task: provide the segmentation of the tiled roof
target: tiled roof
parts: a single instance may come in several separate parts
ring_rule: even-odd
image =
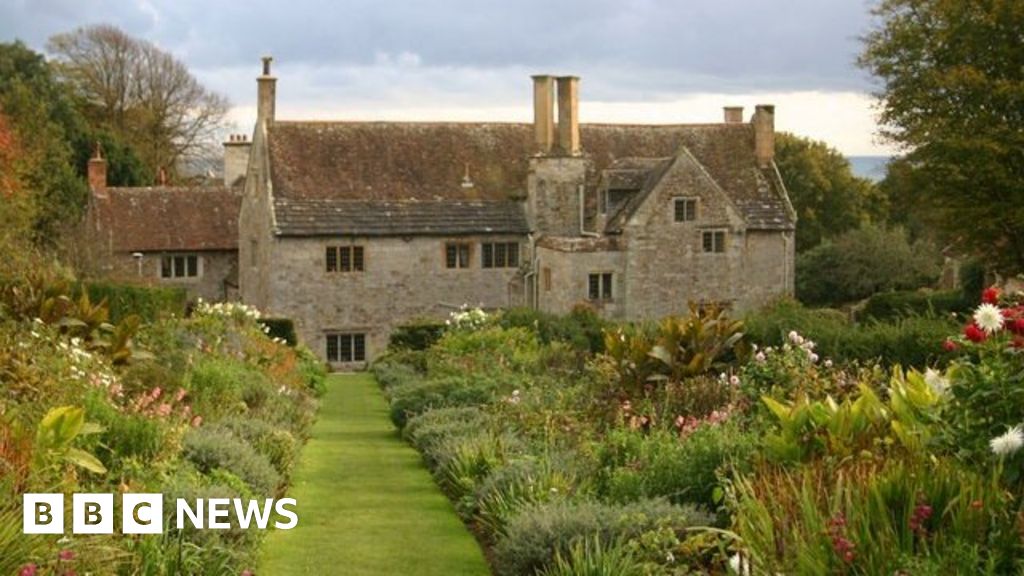
[[[322,235],[361,236],[428,235],[507,234],[524,235],[530,231],[520,202],[495,200],[483,201],[452,200],[448,201],[369,201],[316,198],[297,199],[293,198],[275,198],[276,223],[283,236],[318,236]]]
[[[533,130],[531,124],[491,123],[316,122],[274,122],[268,129],[270,166],[275,198],[293,200],[339,200],[373,202],[466,202],[523,199],[526,195],[529,156],[534,153]],[[693,125],[581,125],[581,146],[588,160],[588,185],[593,190],[603,170],[624,158],[671,158],[685,146],[716,182],[739,205],[781,197],[770,185],[765,191],[759,184],[765,181],[755,163],[753,128],[748,123]],[[292,220],[278,217],[279,233],[292,234]],[[371,228],[399,229],[383,220],[372,224]],[[382,210],[368,210],[366,218],[384,219]],[[304,220],[303,230],[322,225]],[[322,216],[308,211],[304,217],[315,220]],[[466,175],[473,186],[463,186]],[[777,217],[788,219],[788,213],[777,213]]]
[[[145,187],[141,188],[108,188],[105,194],[93,194],[90,208],[92,233],[97,234],[98,240],[115,252],[234,250],[238,247],[238,219],[241,202],[241,190],[222,187]]]

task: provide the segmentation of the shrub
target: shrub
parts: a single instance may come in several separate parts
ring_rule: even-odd
[[[296,369],[309,388],[315,396],[320,397],[326,393],[326,383],[328,372],[328,366],[316,356],[310,349],[303,345],[296,345],[295,350],[298,361]]]
[[[486,427],[489,418],[483,411],[476,407],[446,407],[427,411],[412,417],[407,422],[403,430],[404,437],[422,453],[428,466],[433,469],[436,465],[435,457],[437,448],[451,438],[464,436],[478,431]]]
[[[183,440],[183,454],[201,473],[208,474],[218,468],[226,470],[244,480],[254,492],[266,496],[274,495],[281,480],[279,475],[266,457],[257,452],[255,448],[227,429],[202,427],[188,431]]]
[[[947,316],[953,313],[962,313],[969,309],[960,290],[937,292],[904,291],[880,293],[873,296],[868,299],[859,315],[859,319],[881,321],[897,319],[902,317],[934,315]]]
[[[719,485],[718,473],[727,462],[741,470],[746,469],[757,450],[757,440],[752,434],[742,431],[736,423],[728,422],[724,424],[702,424],[682,440],[677,434],[662,432],[646,435],[634,430],[620,429],[610,434],[598,453],[601,472],[598,478],[598,490],[614,502],[625,502],[655,497],[664,497],[675,503],[689,502],[713,508],[715,490]]]
[[[604,544],[608,544],[634,537],[664,523],[679,531],[695,525],[706,525],[710,518],[692,508],[672,505],[662,500],[651,500],[625,505],[615,505],[586,502],[579,503],[553,502],[528,508],[512,519],[507,526],[506,533],[494,546],[494,565],[499,576],[531,576],[551,565],[558,554],[567,555],[573,543],[585,538],[595,538]]]
[[[400,385],[409,384],[422,380],[422,374],[411,365],[401,362],[394,358],[389,358],[374,363],[372,370],[377,381],[386,392]]]
[[[542,343],[562,342],[570,345],[577,351],[599,353],[604,350],[604,330],[610,327],[609,323],[601,318],[593,309],[585,306],[577,306],[567,315],[559,316],[528,308],[515,308],[504,311],[498,318],[498,324],[504,328],[523,328],[534,332]]]
[[[281,476],[287,476],[296,458],[299,447],[295,437],[289,432],[258,419],[233,417],[220,421],[209,428],[214,429],[223,429],[228,431],[251,446],[258,452],[264,456]]]
[[[451,376],[433,380],[415,381],[398,386],[390,390],[391,399],[390,414],[392,420],[398,428],[404,427],[409,417],[437,408],[464,406],[476,406],[488,403],[493,397],[497,384],[487,378],[470,378]]]
[[[478,486],[474,496],[478,524],[492,536],[503,535],[508,521],[524,508],[548,501],[573,497],[584,476],[573,456],[566,454],[549,454],[539,459],[530,457],[512,460],[494,469]]]
[[[93,281],[85,284],[80,288],[87,292],[91,301],[96,302],[106,300],[110,321],[116,323],[129,316],[137,315],[150,323],[164,316],[185,314],[187,293],[183,287],[154,287]]]
[[[420,351],[428,349],[436,343],[444,333],[446,327],[443,322],[432,320],[419,320],[396,328],[389,337],[389,350],[407,350]]]
[[[937,250],[929,244],[921,242],[911,244],[903,230],[897,229],[889,230],[871,225],[867,225],[843,234],[799,255],[796,264],[796,293],[799,300],[810,305],[836,305],[859,300],[883,291],[916,289],[934,283],[939,276],[941,260]]]
[[[282,340],[289,346],[295,347],[298,341],[295,331],[294,323],[291,319],[285,318],[265,318],[261,317],[256,321],[266,329],[266,333],[269,337]]]
[[[243,413],[246,409],[266,399],[266,395],[273,386],[264,374],[254,367],[237,360],[214,357],[204,357],[192,367],[185,377],[184,384],[189,393],[194,411],[208,419],[215,416]]]
[[[641,563],[636,560],[628,549],[617,543],[605,544],[598,537],[580,539],[572,543],[567,554],[558,553],[553,564],[540,573],[540,576],[644,576],[648,574]]]

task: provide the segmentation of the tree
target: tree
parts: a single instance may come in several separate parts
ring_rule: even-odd
[[[880,80],[881,119],[884,125],[883,135],[907,150],[907,161],[918,173],[915,178],[927,177],[928,185],[917,193],[931,205],[936,221],[955,242],[1006,272],[1024,271],[1024,148],[1024,6],[1020,0],[885,0],[873,11],[881,24],[866,37],[860,64]]]
[[[859,226],[884,212],[884,202],[872,182],[853,175],[849,162],[841,153],[824,143],[781,132],[776,138],[776,162],[798,216],[796,236],[796,250],[802,252],[820,244],[823,240],[834,237]]]
[[[151,174],[165,168],[173,177],[181,161],[203,156],[210,146],[216,144],[216,137],[223,125],[228,109],[228,102],[224,97],[203,87],[182,62],[149,42],[131,37],[116,27],[96,24],[50,38],[48,48],[57,58],[59,74],[81,103],[87,118],[119,139],[132,145]]]

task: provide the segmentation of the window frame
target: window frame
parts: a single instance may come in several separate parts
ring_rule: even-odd
[[[494,241],[492,242],[481,242],[481,268],[486,269],[501,269],[518,268],[520,265],[520,241]]]
[[[444,244],[444,255],[445,268],[449,270],[454,270],[467,269],[471,267],[472,255],[472,243],[452,241]]]
[[[325,247],[324,271],[331,274],[340,273],[365,272],[365,247],[360,244],[352,244],[342,245],[332,244]]]
[[[162,254],[160,259],[159,276],[160,280],[193,280],[201,278],[203,274],[203,261],[199,254],[194,252],[183,252],[179,253],[172,253]]]
[[[728,231],[725,229],[709,229],[702,231],[701,242],[702,253],[707,254],[723,254],[727,252],[728,236]]]
[[[685,197],[674,197],[672,204],[672,218],[674,223],[681,224],[698,221],[699,215],[699,198],[687,196]],[[682,207],[682,219],[680,219],[680,204]]]
[[[366,332],[330,332],[325,334],[325,354],[328,362],[335,363],[358,363],[367,361]]]
[[[587,290],[588,300],[592,302],[613,302],[615,292],[614,283],[614,272],[600,271],[588,273],[587,282]]]

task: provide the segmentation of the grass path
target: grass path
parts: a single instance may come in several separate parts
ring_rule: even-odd
[[[446,497],[440,492],[415,451],[402,441],[389,420],[385,400],[372,375],[332,375],[310,440],[303,449],[289,495],[297,499],[299,523],[295,530],[270,532],[263,546],[259,576],[330,574],[342,576],[384,575],[451,576],[484,576],[489,573],[478,544],[458,518]]]

